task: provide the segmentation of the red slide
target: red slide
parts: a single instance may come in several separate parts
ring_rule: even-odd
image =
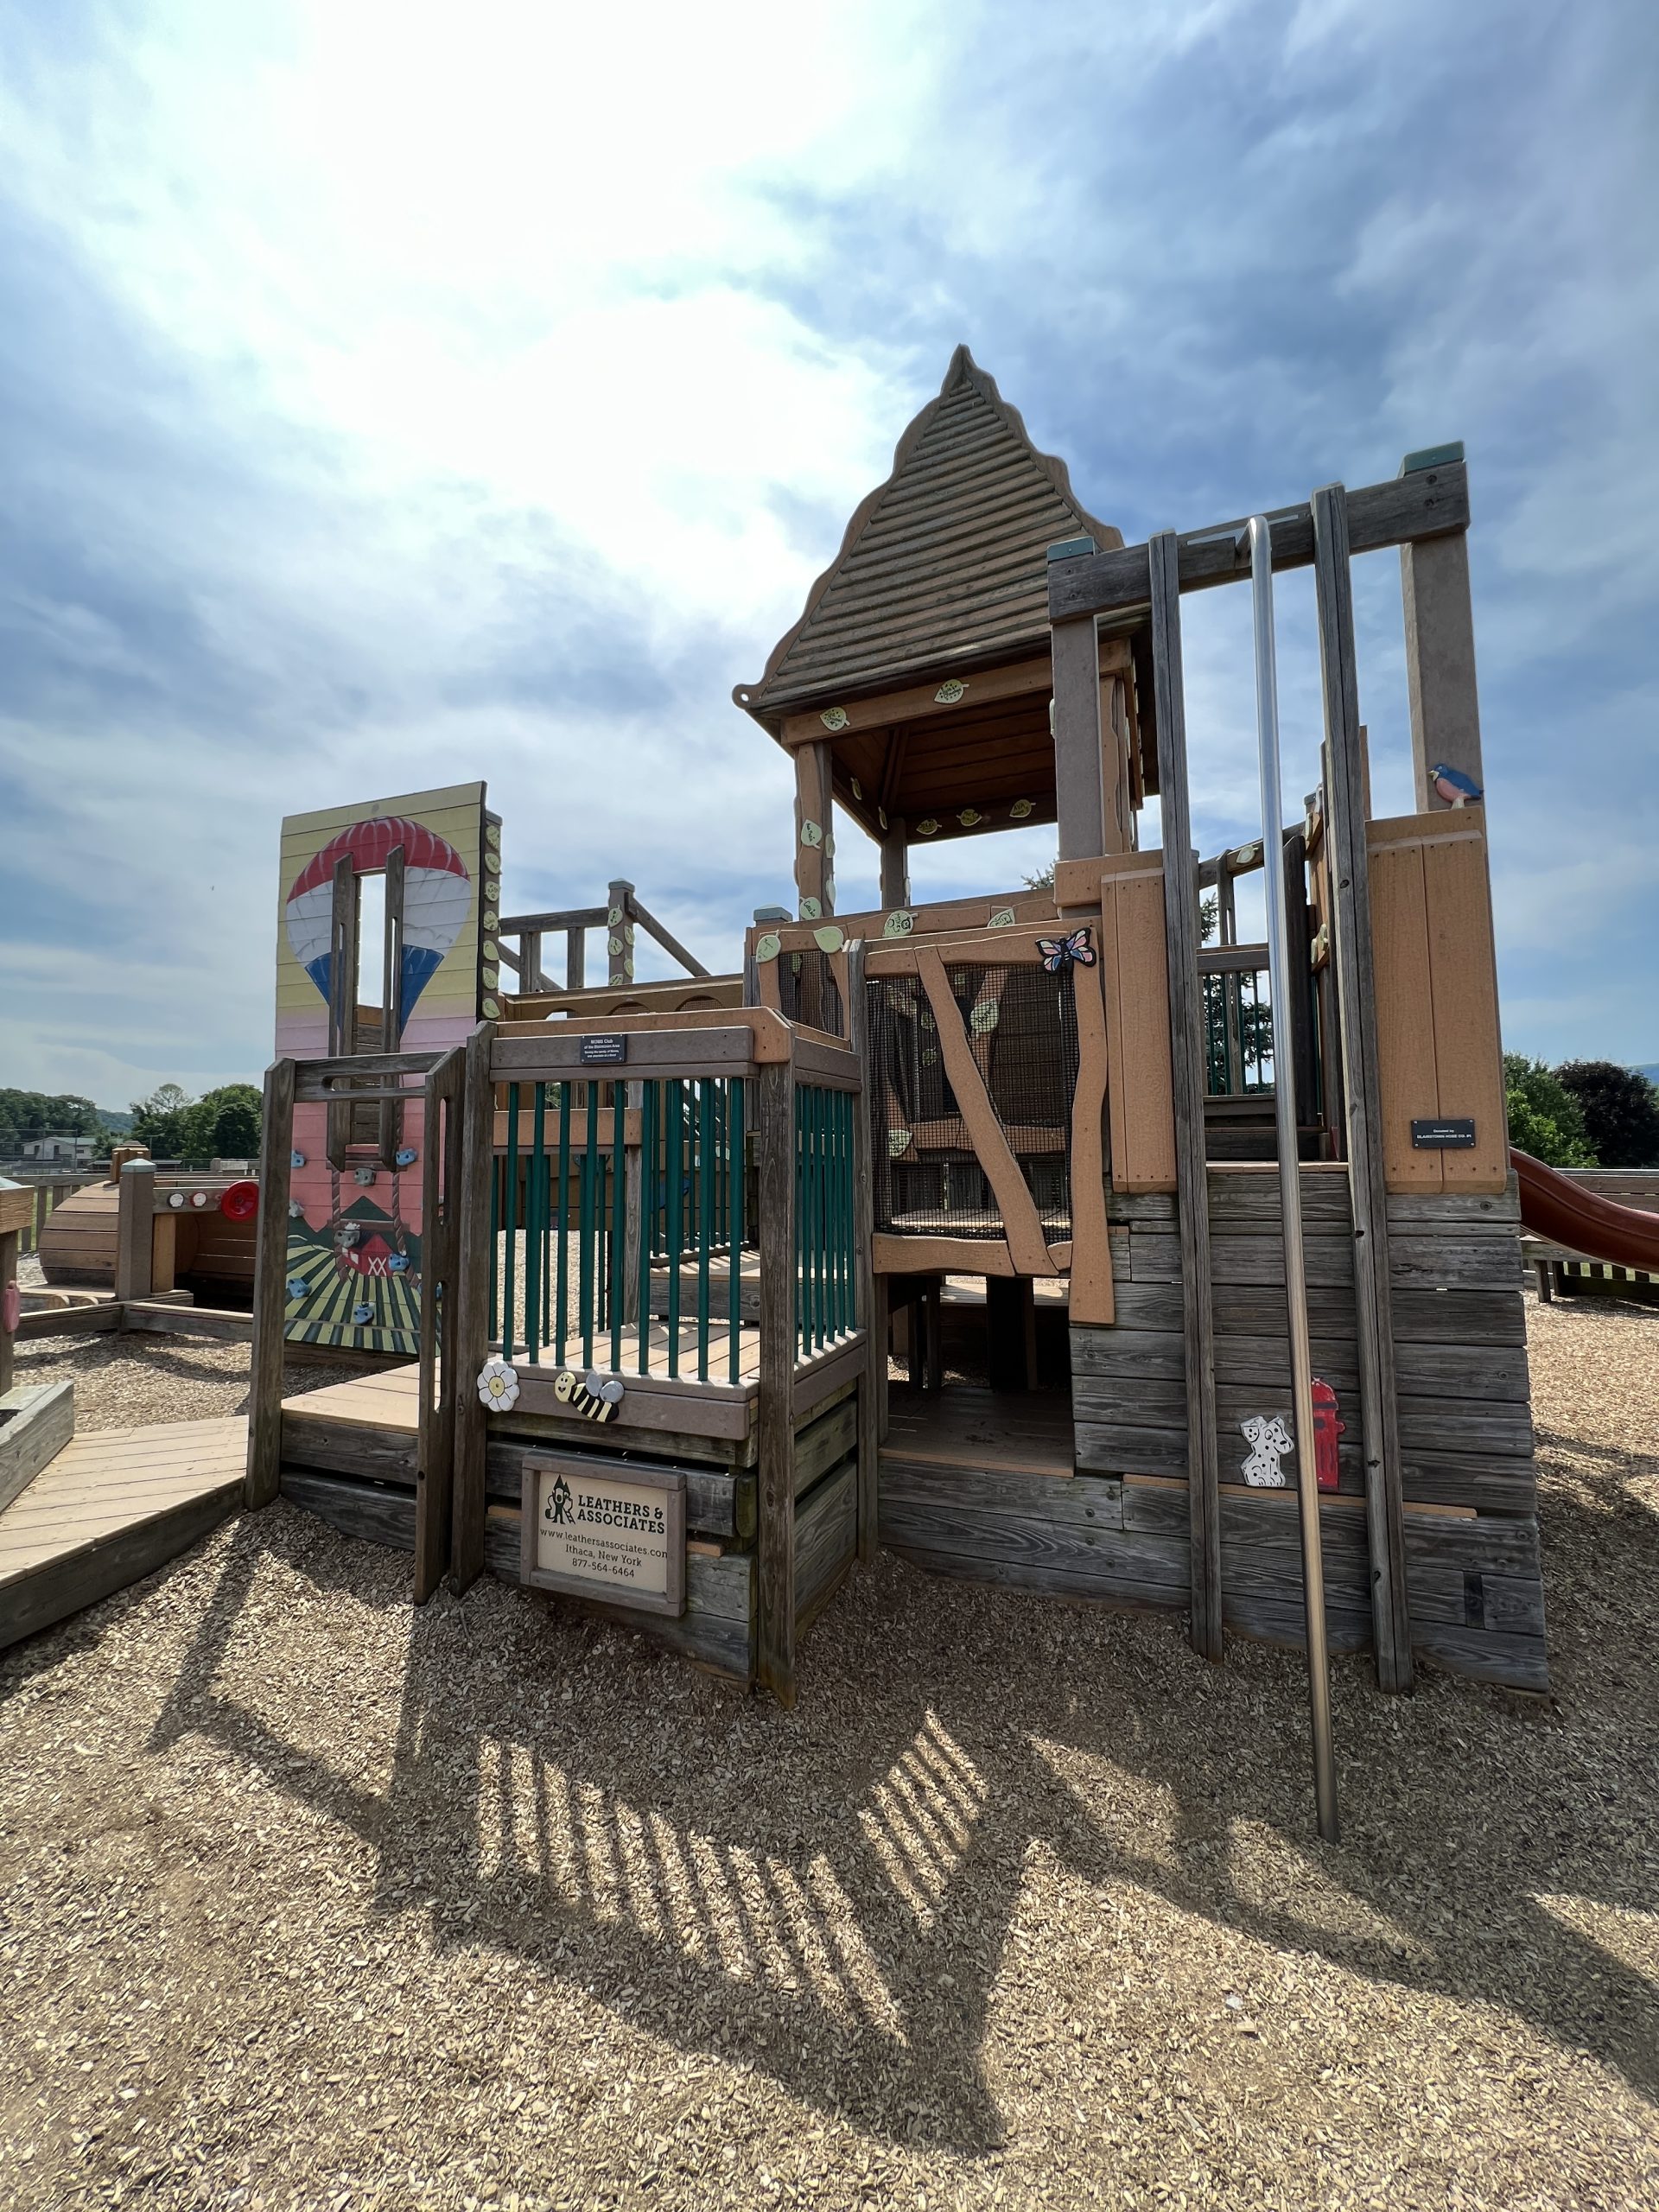
[[[1659,1213],[1622,1205],[1601,1197],[1521,1150],[1511,1147],[1511,1158],[1518,1177],[1521,1217],[1526,1229],[1586,1258],[1646,1273],[1659,1274]]]

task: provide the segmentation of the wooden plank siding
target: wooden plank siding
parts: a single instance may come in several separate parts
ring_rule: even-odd
[[[1516,1185],[1497,1193],[1444,1197],[1410,1192],[1389,1196],[1390,1306],[1396,1357],[1406,1592],[1412,1647],[1453,1670],[1534,1690],[1546,1686],[1542,1601]],[[1291,1418],[1289,1351],[1276,1168],[1211,1168],[1208,1178],[1224,1622],[1229,1630],[1274,1641],[1301,1641],[1300,1544],[1294,1490],[1251,1491],[1243,1482],[1241,1421],[1254,1413]],[[1186,1346],[1174,1198],[1165,1194],[1112,1192],[1110,1202],[1118,1317],[1113,1328],[1071,1327],[1077,1476],[1165,1485],[1173,1502],[1187,1497]],[[1372,1643],[1351,1196],[1341,1168],[1308,1165],[1302,1169],[1314,1373],[1334,1388],[1347,1430],[1339,1452],[1339,1488],[1321,1507],[1332,1648],[1363,1649]]]

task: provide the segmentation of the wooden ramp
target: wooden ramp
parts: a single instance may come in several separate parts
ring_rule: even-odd
[[[246,1419],[240,1417],[94,1432],[75,1437],[0,1516],[0,1648],[19,1641],[130,1585],[168,1561],[239,1507],[246,1455]]]

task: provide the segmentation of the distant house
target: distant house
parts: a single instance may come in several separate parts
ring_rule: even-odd
[[[25,1140],[21,1147],[24,1160],[44,1166],[86,1166],[93,1164],[99,1140],[92,1136],[69,1135],[45,1135]]]

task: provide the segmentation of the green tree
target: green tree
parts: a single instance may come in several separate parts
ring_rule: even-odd
[[[1615,1168],[1659,1167],[1659,1090],[1642,1074],[1610,1061],[1571,1061],[1555,1069],[1557,1081],[1579,1105],[1587,1140],[1603,1166]]]
[[[1542,1061],[1511,1052],[1504,1055],[1503,1066],[1510,1141],[1517,1148],[1557,1168],[1593,1167],[1599,1161],[1587,1136],[1580,1103]]]
[[[167,1082],[143,1100],[131,1102],[132,1124],[130,1135],[133,1141],[146,1145],[153,1160],[191,1160],[191,1116],[194,1103],[180,1085]]]
[[[209,1091],[190,1108],[187,1135],[187,1156],[194,1166],[206,1164],[215,1157],[251,1158],[257,1154],[261,1132],[262,1094],[253,1084],[236,1082]]]

